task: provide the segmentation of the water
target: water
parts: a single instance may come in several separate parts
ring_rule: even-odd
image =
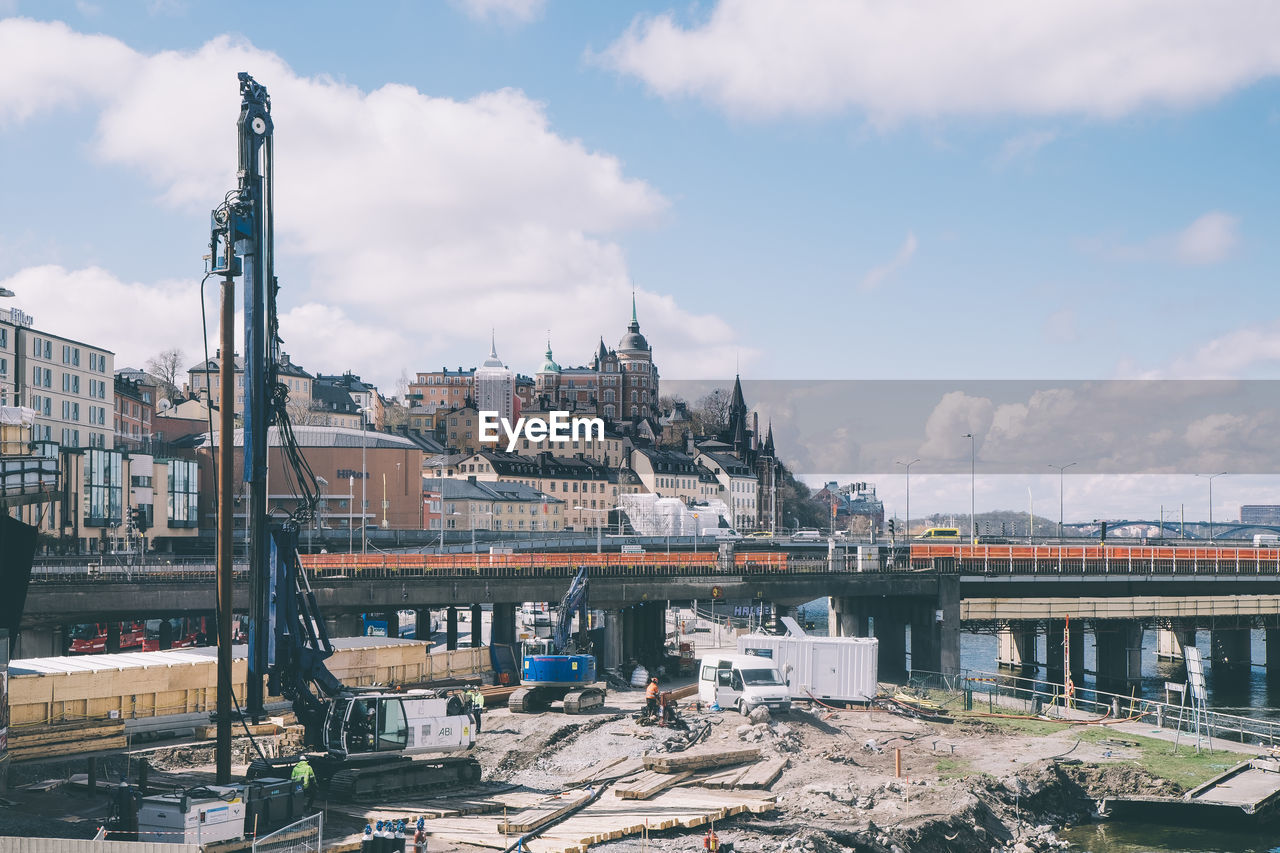
[[[1073,844],[1072,849],[1084,853],[1280,853],[1280,827],[1245,832],[1174,827],[1126,822],[1101,822],[1065,830],[1059,835]],[[1251,657],[1254,664],[1247,672],[1214,673],[1212,665],[1207,667],[1206,684],[1208,705],[1221,711],[1249,716],[1280,718],[1280,678],[1268,680],[1263,665],[1265,660],[1264,631],[1251,631]],[[1142,655],[1143,678],[1138,688],[1141,696],[1164,699],[1164,681],[1184,682],[1186,670],[1180,662],[1156,661],[1154,629],[1143,634]],[[992,634],[961,633],[961,666],[966,669],[991,672],[996,670],[997,638]],[[821,598],[804,606],[797,616],[814,624],[813,633],[827,634],[827,601]],[[1085,670],[1096,669],[1095,649],[1091,634],[1085,633]],[[1198,631],[1196,644],[1207,662],[1209,656],[1210,632]],[[1036,640],[1036,660],[1046,661],[1044,635]],[[1093,685],[1096,679],[1088,674],[1084,688]]]
[[[1060,837],[1071,842],[1074,850],[1086,853],[1280,853],[1277,841],[1280,837],[1280,829],[1267,829],[1246,833],[1217,829],[1198,829],[1134,823],[1103,822],[1081,826],[1059,832]]]
[[[1251,668],[1246,671],[1215,671],[1211,663],[1206,666],[1207,705],[1214,710],[1246,716],[1280,719],[1280,677],[1268,679],[1265,668],[1265,631],[1257,629],[1251,631]],[[1182,662],[1158,661],[1155,654],[1156,638],[1154,628],[1143,633],[1142,652],[1142,679],[1138,686],[1138,696],[1163,700],[1165,681],[1181,683],[1187,680]],[[961,632],[961,665],[965,670],[996,672],[997,639],[995,635]],[[819,599],[803,606],[803,619],[814,624],[813,633],[827,634],[827,599]],[[1084,647],[1084,667],[1090,674],[1096,669],[1096,654],[1092,635],[1086,631]],[[1197,633],[1197,645],[1206,661],[1210,660],[1210,631],[1202,630]],[[1041,633],[1036,640],[1036,661],[1046,662],[1046,637]],[[1095,676],[1088,674],[1084,684],[1076,684],[1077,689],[1082,690],[1096,686]]]

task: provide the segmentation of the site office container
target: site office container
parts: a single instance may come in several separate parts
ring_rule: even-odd
[[[804,636],[774,636],[762,634],[747,634],[737,638],[737,649],[740,654],[769,658],[788,683],[792,698],[842,702],[869,702],[876,696],[878,672],[878,641],[874,638]]]

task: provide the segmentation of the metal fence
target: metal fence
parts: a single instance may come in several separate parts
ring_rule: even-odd
[[[993,713],[1010,712],[1076,721],[1093,716],[1100,722],[1137,722],[1195,737],[1196,722],[1191,706],[1092,689],[1075,689],[1069,697],[1062,684],[1005,673],[965,670],[955,675],[917,671],[910,672],[908,683],[914,689],[940,692],[949,695],[949,707]],[[1208,710],[1199,719],[1201,731],[1209,737],[1272,748],[1280,744],[1280,720],[1234,715]]]
[[[252,846],[253,853],[317,853],[322,849],[323,839],[323,813],[316,813],[279,830],[255,839]]]

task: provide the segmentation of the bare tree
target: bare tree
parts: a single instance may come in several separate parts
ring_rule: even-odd
[[[702,432],[709,434],[717,433],[727,428],[729,419],[730,392],[722,388],[717,388],[697,401],[693,415]]]
[[[178,381],[185,371],[186,356],[182,350],[175,348],[171,348],[163,351],[146,361],[144,366],[147,373],[158,380],[161,392],[169,400],[174,401],[178,399],[180,390]]]

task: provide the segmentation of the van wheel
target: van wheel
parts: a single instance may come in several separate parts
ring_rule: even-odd
[[[738,711],[743,717],[749,716],[749,711],[744,700],[740,699],[737,704]]]

